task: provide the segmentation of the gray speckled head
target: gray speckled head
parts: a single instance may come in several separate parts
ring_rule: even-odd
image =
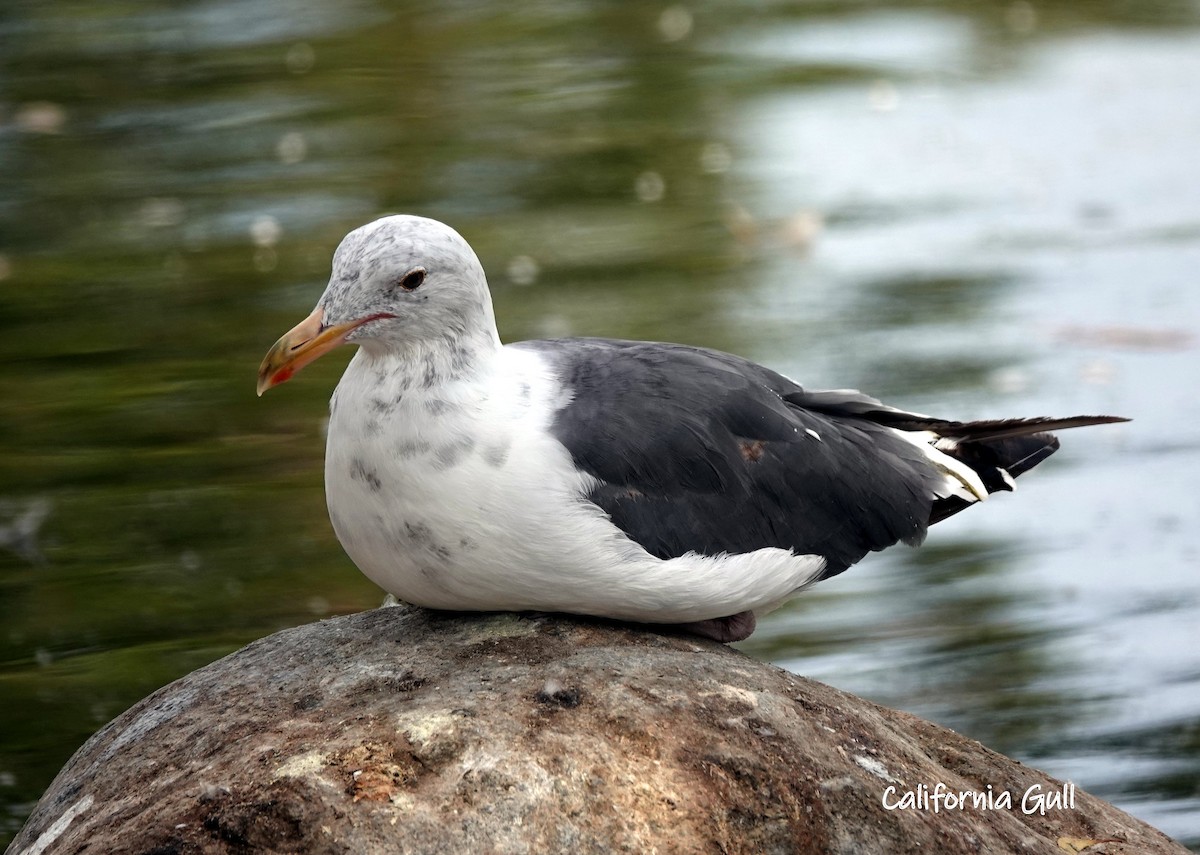
[[[318,304],[324,313],[324,324],[331,325],[377,315],[385,316],[358,327],[346,340],[395,350],[414,346],[450,353],[464,342],[476,345],[499,341],[484,271],[474,251],[455,230],[437,221],[408,214],[384,217],[348,233],[335,252],[330,281]],[[425,274],[417,288],[408,290],[400,283],[420,268]]]

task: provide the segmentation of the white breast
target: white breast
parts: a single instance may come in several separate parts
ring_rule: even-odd
[[[389,356],[374,356],[361,349],[351,362],[334,395],[326,459],[326,490],[331,520],[341,544],[360,569],[381,587],[409,603],[444,609],[565,611],[644,621],[675,622],[721,617],[748,609],[763,609],[812,581],[824,566],[822,559],[770,548],[740,556],[685,556],[665,562],[652,557],[615,527],[601,510],[584,498],[595,481],[575,468],[567,451],[549,432],[554,413],[570,399],[536,352],[502,347],[474,383],[450,382],[423,389],[420,375],[406,376]]]

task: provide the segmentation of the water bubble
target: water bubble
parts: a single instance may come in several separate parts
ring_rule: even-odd
[[[659,173],[654,171],[646,171],[639,175],[635,182],[635,193],[639,200],[647,203],[660,201],[665,196],[665,181]]]
[[[276,218],[270,215],[262,215],[255,218],[250,225],[249,232],[254,245],[261,247],[272,247],[277,243],[282,234],[282,227]]]
[[[507,267],[507,276],[514,284],[524,286],[533,284],[539,276],[540,268],[536,260],[529,255],[519,255],[510,260]]]
[[[307,143],[303,133],[293,131],[285,134],[281,137],[276,147],[276,152],[280,161],[286,164],[295,164],[304,160],[307,155]]]
[[[663,40],[667,42],[676,42],[684,39],[692,32],[694,20],[692,13],[685,7],[681,5],[674,5],[663,10],[658,21],[658,29]]]
[[[61,133],[66,122],[66,110],[60,105],[46,101],[36,101],[24,104],[17,108],[14,115],[14,123],[19,130],[26,133],[47,134],[56,134]]]

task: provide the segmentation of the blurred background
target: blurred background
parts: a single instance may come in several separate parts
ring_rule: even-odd
[[[882,553],[775,613],[743,648],[751,655],[939,722],[1111,800],[1193,847],[1200,847],[1200,536],[1198,521],[1200,330],[1200,2],[1189,0],[838,2],[393,2],[382,0],[206,0],[128,3],[4,0],[0,10],[0,841],[6,844],[62,763],[95,730],[152,690],[271,631],[380,604],[382,594],[343,555],[328,526],[322,488],[323,418],[349,348],[259,401],[254,376],[264,351],[315,304],[342,234],[384,212],[414,212],[449,221],[473,243],[489,271],[504,339],[581,334],[683,341],[738,352],[816,387],[859,387],[903,407],[957,418],[1104,412],[1135,417],[1133,424],[1069,432],[1061,452],[1007,494],[935,528],[925,548]]]

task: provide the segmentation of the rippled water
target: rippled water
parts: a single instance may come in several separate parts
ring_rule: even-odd
[[[1192,478],[1200,459],[1194,380],[1200,375],[1200,175],[1193,164],[1200,131],[1200,14],[1193,3],[909,4],[520,4],[291,3],[250,0],[126,6],[10,0],[0,7],[0,396],[0,605],[0,841],[9,838],[62,762],[96,728],[157,686],[276,628],[377,605],[380,595],[343,556],[324,517],[321,417],[344,358],[330,357],[261,402],[253,397],[254,372],[265,348],[312,307],[340,235],[383,211],[414,211],[450,221],[474,243],[490,272],[504,338],[589,333],[685,341],[741,352],[816,386],[858,386],[910,408],[961,417],[1115,411],[1136,422],[1064,435],[1064,450],[1008,495],[936,527],[925,547],[876,555],[768,619],[745,650],[821,680],[940,721],[1113,801],[1195,847],[1200,845],[1200,540]]]

